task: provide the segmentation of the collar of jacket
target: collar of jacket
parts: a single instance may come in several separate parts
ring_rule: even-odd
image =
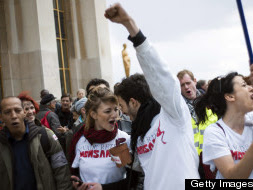
[[[41,106],[39,112],[44,111],[53,111],[46,106],[44,108],[44,104],[42,108]]]
[[[28,139],[30,142],[39,132],[41,127],[36,125],[35,123],[31,122],[27,123],[29,122],[25,122],[25,126],[27,124],[29,128]],[[7,133],[9,131],[7,127],[5,126],[0,132],[0,142],[4,144],[5,144],[9,143]]]

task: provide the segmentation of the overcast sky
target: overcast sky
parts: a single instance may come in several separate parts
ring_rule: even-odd
[[[120,2],[128,12],[135,20],[139,27],[157,49],[161,56],[166,60],[174,74],[183,69],[188,69],[193,72],[197,80],[202,79],[211,79],[219,75],[223,75],[231,71],[236,71],[244,75],[249,75],[248,55],[236,2],[236,0],[148,0],[121,0]],[[127,51],[131,59],[131,74],[138,72],[142,72],[137,61],[134,48],[131,43],[127,40],[128,32],[120,25],[109,23],[111,47],[114,75],[114,82],[120,81],[125,75],[121,54],[123,42],[128,45]],[[253,0],[242,0],[245,15],[251,41],[253,41]],[[119,1],[113,0],[107,0],[107,6]]]

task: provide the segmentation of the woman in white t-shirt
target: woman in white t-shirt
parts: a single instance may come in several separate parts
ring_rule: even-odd
[[[120,168],[116,166],[115,162],[111,161],[111,158],[109,153],[109,149],[116,146],[116,140],[125,140],[129,144],[130,136],[126,133],[122,131],[118,130],[118,127],[116,123],[118,102],[116,97],[113,94],[108,88],[104,88],[98,87],[91,92],[85,105],[86,117],[86,121],[84,126],[75,134],[73,138],[71,147],[73,155],[72,156],[73,163],[72,164],[72,168],[78,168],[80,177],[83,182],[88,183],[95,182],[94,185],[103,184],[115,183],[125,178],[126,171],[124,167]],[[76,184],[73,185],[77,188]]]
[[[235,72],[234,72],[222,77],[218,77],[212,80],[205,95],[197,99],[195,109],[198,116],[199,122],[205,122],[207,117],[205,111],[206,107],[210,108],[220,119],[215,123],[206,128],[204,135],[203,156],[203,163],[210,166],[211,171],[218,169],[216,176],[217,179],[242,178],[248,178],[253,179],[253,143],[252,145],[253,137],[253,127],[245,122],[246,115],[250,116],[246,118],[253,118],[249,115],[253,108],[253,91],[252,87],[247,85],[242,76]]]

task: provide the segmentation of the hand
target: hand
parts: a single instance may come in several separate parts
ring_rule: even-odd
[[[71,176],[71,179],[75,179],[76,181],[77,182],[73,181],[72,180],[72,184],[75,189],[80,190],[88,190],[89,188],[89,186],[85,183],[81,182],[82,181],[76,176]],[[81,181],[79,182],[77,181]]]
[[[69,130],[65,125],[64,127],[60,126],[61,127],[57,128],[57,131],[61,133],[64,133],[68,131]]]
[[[88,187],[89,186],[88,190],[102,190],[102,185],[98,183],[87,183]]]
[[[123,25],[131,20],[131,18],[119,3],[117,3],[113,5],[109,8],[105,10],[105,12],[104,16],[111,21],[117,23],[123,24]]]
[[[123,8],[119,3],[116,3],[109,8],[105,10],[105,12],[104,16],[112,22],[119,23],[125,26],[129,32],[132,37],[133,37],[139,32],[139,28],[136,25],[134,21]]]

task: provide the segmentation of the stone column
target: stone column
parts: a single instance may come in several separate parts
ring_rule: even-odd
[[[66,6],[66,18],[68,37],[69,57],[71,74],[72,90],[74,94],[78,88],[85,88],[88,81],[92,78],[102,78],[106,80],[112,85],[113,80],[113,75],[110,46],[108,23],[103,15],[106,8],[105,0],[67,0]]]
[[[33,98],[39,101],[39,93],[41,89],[46,88],[56,96],[60,98],[61,92],[57,51],[55,30],[52,0],[4,0],[0,1],[0,19],[3,19],[4,24],[0,25],[1,60],[2,64],[4,93],[5,96],[12,95],[17,95],[22,91],[30,91]]]

